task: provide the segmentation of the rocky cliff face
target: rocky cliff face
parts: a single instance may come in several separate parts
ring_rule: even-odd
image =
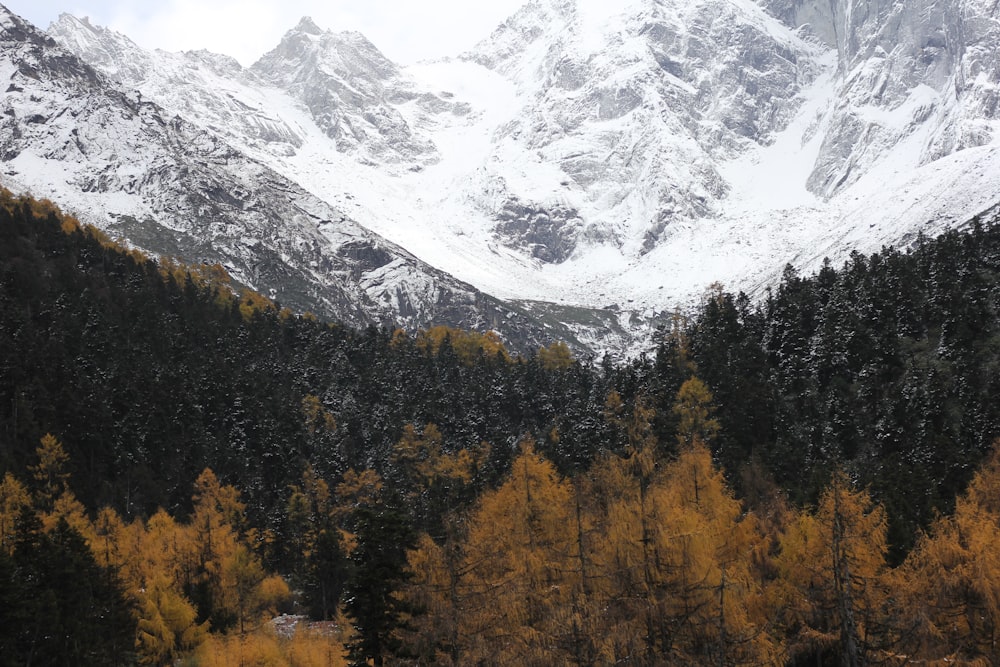
[[[803,39],[754,4],[712,0],[680,3],[634,2],[604,6],[573,0],[536,0],[527,5],[466,57],[515,80],[529,102],[520,115],[498,131],[496,163],[510,162],[510,154],[556,167],[547,188],[515,189],[500,168],[490,174],[490,189],[504,193],[500,201],[490,201],[501,217],[515,209],[525,226],[511,235],[507,223],[497,227],[503,241],[517,245],[533,233],[542,242],[531,245],[534,256],[547,261],[564,261],[580,244],[611,245],[634,257],[650,251],[673,224],[716,215],[730,188],[718,169],[720,162],[741,153],[748,145],[765,144],[790,121],[801,101],[795,97],[818,75],[820,47]],[[552,208],[573,210],[572,216],[551,216]]]
[[[276,156],[292,154],[303,145],[302,131],[262,99],[249,98],[243,92],[261,83],[231,57],[204,51],[174,53],[145,51],[125,35],[64,13],[49,29],[48,34],[76,55],[102,73],[121,89],[135,92],[137,99],[155,103],[171,115],[196,123],[234,144],[255,148]]]
[[[954,0],[950,2],[915,0],[906,2],[845,0],[774,0],[769,8],[790,25],[808,24],[808,30],[837,51],[839,80],[837,99],[818,160],[809,179],[809,188],[818,195],[831,196],[851,185],[895,149],[905,143],[909,167],[921,166],[963,149],[989,144],[994,138],[1000,113],[998,86],[1000,82],[1000,7],[992,0]]]
[[[429,93],[418,93],[401,81],[399,67],[387,59],[360,33],[322,31],[310,18],[304,18],[295,28],[288,32],[276,48],[261,58],[251,71],[263,81],[288,92],[308,108],[315,122],[336,144],[338,151],[359,152],[373,163],[399,162],[418,168],[437,159],[434,143],[416,133],[393,105],[416,99],[433,111],[449,105]]]
[[[242,147],[258,150],[279,159],[297,154],[314,124],[332,141],[332,150],[354,156],[359,163],[417,169],[438,159],[433,143],[413,130],[393,105],[416,99],[430,113],[448,111],[452,105],[429,93],[413,91],[413,84],[400,75],[399,69],[359,33],[322,31],[307,17],[286,34],[279,45],[248,70],[229,57],[204,51],[173,53],[147,51],[119,33],[64,14],[49,29],[49,34],[122,87],[135,90],[178,115],[193,120]],[[308,112],[308,129],[287,107],[297,104]]]
[[[538,154],[538,161],[557,165],[566,176],[563,190],[569,197],[577,187],[583,213],[572,225],[560,224],[553,234],[549,203],[515,191],[497,208],[525,210],[522,220],[541,219],[541,224],[504,237],[515,244],[538,228],[551,242],[534,256],[561,261],[582,241],[620,247],[626,255],[642,254],[657,246],[674,224],[725,214],[730,187],[719,171],[720,164],[757,146],[766,146],[791,124],[803,101],[801,95],[822,73],[829,75],[829,107],[821,109],[802,141],[821,140],[805,186],[822,199],[842,192],[874,168],[888,162],[894,172],[920,167],[959,150],[989,144],[996,136],[1000,71],[998,5],[991,0],[872,2],[856,0],[766,0],[762,3],[704,0],[688,3],[631,2],[603,10],[584,0],[536,0],[523,8],[468,57],[517,80],[532,100],[522,116],[503,128],[501,139]]]

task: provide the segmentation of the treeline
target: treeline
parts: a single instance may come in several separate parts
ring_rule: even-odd
[[[833,471],[813,508],[797,509],[773,486],[751,508],[733,495],[705,442],[720,436],[704,385],[694,377],[683,385],[673,411],[680,421],[676,456],[665,456],[651,429],[652,412],[640,407],[624,417],[630,441],[623,454],[603,453],[589,469],[566,478],[526,440],[504,484],[485,494],[469,509],[448,513],[441,537],[422,536],[408,559],[412,578],[401,597],[417,615],[401,618],[392,665],[818,665],[995,664],[1000,656],[995,640],[1000,627],[1000,569],[996,568],[1000,529],[1000,452],[995,452],[959,499],[954,516],[937,518],[900,566],[889,567],[886,512],[842,470]]]
[[[409,483],[406,474],[393,468],[391,452],[407,424],[436,424],[446,452],[491,443],[490,459],[476,479],[470,497],[501,481],[525,433],[564,475],[587,466],[602,450],[621,451],[625,436],[599,416],[612,390],[630,407],[641,399],[657,411],[653,427],[661,442],[671,442],[676,426],[670,407],[681,384],[695,371],[714,392],[724,430],[713,452],[740,496],[751,496],[758,477],[772,477],[798,503],[815,503],[830,471],[842,463],[884,503],[889,514],[892,558],[898,562],[938,511],[948,511],[1000,430],[1000,405],[994,399],[1000,375],[997,305],[1000,298],[1000,232],[991,224],[918,241],[907,254],[892,249],[802,278],[789,268],[780,284],[760,304],[717,290],[708,293],[698,313],[661,334],[655,355],[621,364],[576,360],[560,343],[527,356],[511,355],[497,338],[440,327],[416,335],[371,329],[360,332],[291,313],[258,294],[232,285],[221,267],[188,267],[127,251],[42,202],[0,194],[0,470],[24,470],[40,437],[51,432],[62,438],[72,458],[75,491],[88,508],[109,505],[126,516],[147,516],[160,507],[188,512],[193,481],[206,466],[242,487],[251,520],[281,533],[288,491],[308,465],[332,484],[349,469],[373,469],[395,485]]]
[[[482,450],[442,454],[433,428],[410,429],[394,448],[394,457],[416,477],[410,496],[395,494],[374,471],[351,472],[333,489],[307,469],[288,503],[300,560],[286,578],[268,572],[258,554],[274,536],[248,526],[239,492],[206,469],[196,481],[191,515],[181,520],[161,510],[147,519],[125,520],[108,507],[90,517],[70,491],[66,454],[54,436],[43,437],[27,483],[7,473],[0,487],[0,664],[251,665],[285,667],[388,665],[819,665],[994,664],[1000,657],[995,639],[1000,629],[1000,449],[976,473],[951,516],[937,518],[899,567],[889,566],[886,511],[842,471],[834,471],[815,508],[797,509],[773,486],[751,506],[735,497],[706,444],[721,435],[706,386],[694,377],[682,384],[673,409],[679,428],[671,457],[652,433],[653,411],[641,405],[622,413],[610,400],[606,419],[619,421],[629,439],[623,453],[602,453],[592,466],[566,478],[525,438],[504,481],[466,507],[455,501],[433,532],[415,531],[410,507],[434,488],[457,500],[485,460]],[[306,606],[330,623],[280,625],[270,621],[279,610]]]
[[[201,667],[223,667],[231,664],[300,667],[334,667],[345,664],[344,636],[335,623],[320,628],[297,622],[281,630],[270,622],[279,610],[291,607],[291,594],[285,579],[265,571],[258,553],[262,536],[248,525],[238,490],[222,484],[210,469],[196,479],[192,514],[181,521],[161,509],[147,519],[124,520],[115,510],[106,507],[89,514],[71,491],[65,450],[53,435],[42,438],[26,481],[7,472],[0,484],[0,655],[0,664],[15,666],[38,664],[72,667],[83,665],[176,665],[180,661]]]

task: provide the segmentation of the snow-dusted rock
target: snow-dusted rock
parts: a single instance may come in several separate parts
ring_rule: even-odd
[[[435,145],[414,131],[392,104],[419,98],[420,94],[399,83],[400,70],[360,33],[322,31],[308,16],[285,35],[280,44],[254,64],[252,71],[262,80],[286,91],[306,105],[317,125],[336,142],[337,149],[344,152],[357,151],[378,162],[404,162],[415,166],[436,160]],[[432,106],[448,104],[428,94]]]
[[[838,51],[838,73],[836,100],[829,123],[829,130],[808,183],[810,190],[825,198],[845,189],[884,161],[892,159],[898,168],[922,166],[960,150],[990,143],[996,136],[1000,118],[998,90],[1000,83],[1000,6],[991,0],[909,0],[905,2],[858,0],[767,0],[772,12],[793,24],[807,23],[812,32]]]
[[[675,223],[716,215],[730,188],[718,170],[719,162],[740,153],[750,144],[768,144],[774,132],[786,125],[800,103],[796,94],[819,73],[814,60],[822,50],[752,4],[715,0],[664,3],[647,0],[603,4],[589,0],[533,0],[465,57],[511,77],[528,101],[523,111],[499,130],[496,154],[503,156],[492,178],[506,181],[510,201],[491,205],[494,215],[516,207],[549,224],[541,214],[563,199],[573,201],[580,223],[553,237],[556,246],[533,250],[534,256],[556,261],[567,260],[577,243],[610,245],[633,257],[651,250]],[[551,164],[550,183],[529,182],[513,192],[502,165],[510,158]]]

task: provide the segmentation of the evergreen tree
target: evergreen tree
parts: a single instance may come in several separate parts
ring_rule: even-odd
[[[316,620],[329,620],[336,617],[348,570],[348,559],[336,519],[337,513],[328,484],[317,476],[312,468],[308,467],[304,472],[301,486],[293,487],[287,510],[287,558],[292,559],[291,567],[302,590],[310,615]]]
[[[398,649],[401,643],[397,633],[404,626],[409,609],[399,595],[404,584],[411,576],[407,569],[407,553],[415,544],[415,536],[405,513],[392,500],[382,503],[357,507],[354,514],[357,544],[351,555],[352,570],[346,584],[345,607],[356,634],[349,644],[352,664],[360,666],[371,660],[376,667],[381,667]]]
[[[130,663],[135,624],[114,571],[97,565],[83,538],[64,521],[59,521],[50,533],[42,532],[40,523],[25,511],[19,538],[12,557],[0,556],[0,590],[5,597],[0,602],[9,623],[3,625],[3,660],[12,665],[39,664],[69,667],[79,665],[125,665]]]

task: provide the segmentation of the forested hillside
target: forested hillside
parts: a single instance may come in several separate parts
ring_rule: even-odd
[[[81,231],[73,220],[51,215],[51,204],[19,203],[8,197],[0,214],[0,366],[4,380],[0,395],[0,435],[5,445],[0,462],[6,469],[24,470],[40,437],[49,432],[60,435],[70,455],[76,492],[89,507],[107,503],[127,513],[147,514],[161,507],[187,510],[194,478],[209,465],[224,479],[239,481],[255,520],[275,521],[274,508],[283,505],[289,488],[308,463],[327,479],[335,480],[350,467],[372,467],[392,479],[390,452],[407,425],[437,424],[449,451],[490,442],[492,454],[484,475],[494,482],[505,472],[519,437],[525,433],[547,434],[559,426],[561,445],[553,447],[559,461],[569,466],[575,456],[586,460],[604,444],[609,427],[597,420],[612,379],[574,362],[565,347],[557,344],[529,359],[512,360],[495,337],[439,328],[413,335],[372,329],[361,332],[305,316],[297,317],[258,294],[231,286],[221,267],[180,267],[168,261],[158,263],[117,247],[91,227]]]
[[[909,253],[888,249],[869,257],[856,254],[843,268],[825,267],[815,276],[801,277],[789,266],[779,286],[758,306],[719,291],[708,294],[699,314],[685,330],[689,357],[714,393],[724,428],[715,449],[719,462],[732,473],[747,461],[757,461],[798,502],[814,502],[831,469],[844,465],[858,484],[870,487],[889,512],[896,558],[913,543],[915,526],[925,526],[939,509],[947,511],[1000,431],[1000,240],[995,219],[989,224],[978,221],[964,233],[950,232],[934,240],[918,239]]]
[[[989,452],[1000,431],[997,385],[1000,230],[991,224],[917,243],[908,254],[890,250],[805,278],[788,269],[782,283],[759,305],[713,288],[697,313],[660,334],[655,354],[625,363],[576,359],[558,342],[527,357],[511,355],[496,336],[439,328],[418,332],[350,329],[297,314],[230,282],[222,267],[188,267],[129,251],[43,202],[0,193],[0,644],[0,664],[367,664],[771,664],[816,665],[998,660],[1000,516],[996,501],[1000,464]],[[280,611],[300,614],[299,630],[267,621]],[[93,573],[71,581],[68,570]]]

